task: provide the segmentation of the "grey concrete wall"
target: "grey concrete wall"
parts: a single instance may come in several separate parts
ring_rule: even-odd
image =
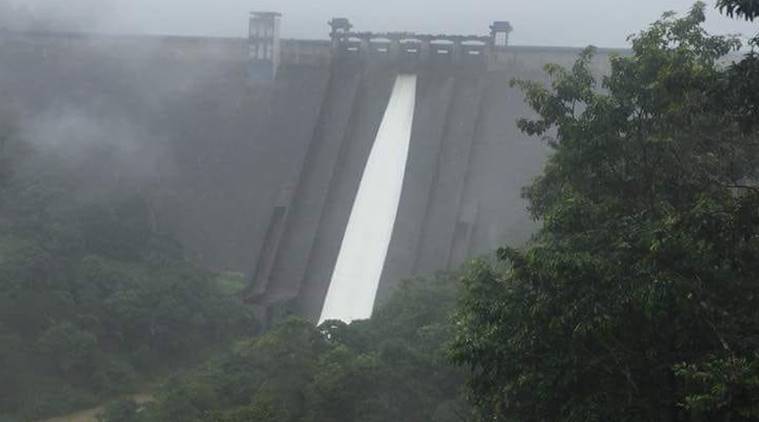
[[[535,227],[528,214],[520,192],[540,171],[549,151],[541,141],[523,135],[517,128],[516,119],[532,115],[519,91],[509,86],[510,79],[535,77],[535,73],[525,72],[523,64],[486,72],[462,73],[440,71],[423,74],[423,79],[434,81],[421,90],[408,165],[398,218],[377,301],[382,302],[402,278],[453,269],[469,258],[488,253],[505,244],[519,245],[528,240]]]
[[[321,308],[360,179],[397,73],[408,69],[387,63],[331,62],[327,42],[291,40],[283,41],[283,64],[276,80],[251,82],[246,77],[246,48],[244,40],[167,37],[103,37],[76,35],[4,34],[0,36],[0,96],[20,110],[27,127],[75,112],[94,122],[117,121],[134,129],[134,136],[120,141],[137,145],[150,164],[144,186],[156,210],[160,228],[177,236],[192,259],[212,269],[246,272],[255,280],[251,298],[265,306],[285,301],[296,311],[315,319]],[[463,261],[507,243],[520,245],[534,231],[519,192],[540,170],[548,152],[545,145],[518,132],[516,118],[531,115],[519,91],[508,86],[512,77],[546,80],[541,69],[546,62],[572,63],[579,49],[511,47],[496,54],[486,67],[414,67],[419,76],[416,113],[401,203],[378,296],[383,301],[402,278],[454,268]],[[593,64],[599,73],[607,70],[609,51],[601,51]]]
[[[353,108],[359,100],[359,87],[362,80],[360,72],[354,69],[342,68],[333,71],[316,127],[299,171],[281,244],[277,250],[271,273],[266,278],[254,280],[256,296],[260,297],[259,301],[265,304],[275,303],[293,299],[300,288],[326,203],[326,199],[335,175],[337,164],[348,140],[347,133],[350,129]]]
[[[304,276],[298,296],[297,310],[316,321],[319,317],[352,208],[368,158],[381,122],[392,88],[395,76],[393,69],[378,67],[369,67],[364,70],[358,98],[351,112],[351,124],[346,136],[346,141],[337,161],[334,176],[326,197],[326,201]]]
[[[432,187],[424,218],[421,222],[422,228],[421,238],[415,254],[414,274],[430,274],[437,270],[445,269],[452,242],[456,219],[460,205],[467,170],[474,137],[478,127],[483,92],[485,87],[480,73],[456,75],[456,85],[441,139],[441,149],[437,157],[435,182]]]

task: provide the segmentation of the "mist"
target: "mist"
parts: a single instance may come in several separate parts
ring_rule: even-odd
[[[222,0],[211,3],[203,0],[1,0],[0,16],[14,13],[16,17],[7,20],[14,26],[33,24],[39,27],[131,34],[168,34],[201,36],[244,37],[247,30],[247,13],[252,10],[271,10],[283,13],[283,36],[287,38],[323,39],[327,37],[327,21],[334,16],[349,17],[358,30],[482,34],[488,32],[488,25],[495,20],[508,20],[516,27],[511,39],[517,45],[625,47],[627,38],[658,18],[666,9],[685,13],[694,3],[690,0],[646,0],[634,2],[620,1],[585,0],[568,2],[560,0],[481,0],[473,2],[454,0],[430,2],[423,0],[403,1],[399,0],[377,1],[326,0],[317,2],[302,0],[262,0],[253,2],[242,0]],[[711,8],[714,2],[708,2],[710,7],[706,27],[711,32],[753,34],[755,30],[750,23],[737,22],[721,15]]]
[[[755,35],[759,27],[689,0],[594,1],[439,0],[0,0],[0,421],[53,421],[82,416],[82,422],[253,421],[301,422],[519,420],[741,420],[756,413],[759,390],[759,307],[759,213],[759,59],[727,34]],[[329,19],[347,17],[354,26],[336,24],[329,34]]]

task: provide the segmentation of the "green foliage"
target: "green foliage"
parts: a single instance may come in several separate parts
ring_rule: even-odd
[[[280,407],[276,407],[271,403],[264,400],[256,400],[253,404],[231,410],[212,412],[205,420],[216,422],[246,422],[250,421],[273,422],[284,421],[288,420],[288,415],[286,411]]]
[[[731,356],[706,359],[701,364],[681,364],[675,366],[675,374],[685,381],[686,398],[683,406],[694,415],[705,416],[710,420],[727,420],[736,416],[743,420],[754,420],[759,419],[759,403],[756,399],[759,395],[759,360],[756,355],[750,359]]]
[[[463,420],[469,410],[460,397],[460,387],[463,382],[463,371],[451,366],[447,359],[446,350],[451,337],[450,314],[455,304],[456,292],[455,280],[449,277],[441,277],[431,280],[416,280],[406,283],[385,306],[379,309],[372,320],[355,322],[349,325],[338,321],[327,321],[321,327],[291,317],[260,337],[238,342],[235,346],[192,373],[174,378],[161,390],[156,405],[147,412],[156,420],[233,422],[244,421],[300,422],[385,421],[427,421],[446,422]]]
[[[150,206],[142,192],[111,187],[99,192],[79,186],[82,176],[66,162],[67,158],[54,151],[37,149],[12,137],[3,150],[12,169],[0,187],[0,380],[0,413],[31,419],[72,411],[132,390],[141,382],[159,372],[191,363],[235,338],[252,333],[256,328],[251,311],[237,295],[239,280],[230,276],[222,277],[203,271],[184,260],[180,249],[170,237],[157,231],[151,216]]]
[[[730,17],[740,17],[746,19],[744,20],[752,21],[759,16],[759,0],[718,0],[717,7],[722,13],[724,13]]]
[[[739,45],[734,39],[707,35],[702,28],[704,5],[698,3],[687,16],[678,19],[670,13],[634,38],[632,56],[612,58],[610,74],[598,82],[588,67],[593,50],[586,50],[571,70],[549,65],[546,70],[554,82],[548,87],[534,82],[516,81],[539,116],[536,120],[519,120],[519,125],[527,134],[548,136],[555,150],[542,174],[525,192],[534,216],[544,224],[527,250],[500,249],[498,264],[479,262],[465,277],[466,290],[457,318],[453,358],[470,369],[471,395],[485,420],[647,421],[700,420],[757,420],[756,384],[759,343],[759,313],[754,303],[759,294],[759,194],[758,177],[759,137],[754,123],[749,125],[747,101],[732,84],[756,84],[758,80],[740,81],[735,68],[720,67],[718,60]]]
[[[117,400],[106,405],[104,410],[101,414],[97,415],[97,421],[102,422],[106,421],[113,422],[137,422],[141,420],[139,413],[139,405],[132,400]]]
[[[217,276],[216,282],[223,293],[231,297],[239,294],[243,294],[248,284],[244,274],[238,273],[225,272]]]
[[[94,335],[75,326],[69,322],[64,322],[50,327],[41,334],[37,342],[40,353],[52,362],[54,366],[63,377],[77,378],[85,371],[91,370],[90,363],[94,358],[97,348],[97,339]]]

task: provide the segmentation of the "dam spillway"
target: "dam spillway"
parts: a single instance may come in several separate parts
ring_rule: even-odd
[[[413,118],[400,198],[376,293],[377,303],[384,301],[403,278],[453,269],[462,262],[508,243],[516,245],[529,239],[533,228],[520,189],[541,171],[547,147],[519,132],[515,119],[531,115],[520,91],[509,86],[511,78],[544,80],[543,66],[547,63],[572,64],[580,50],[571,48],[508,46],[491,49],[482,46],[482,37],[449,37],[454,43],[444,43],[441,36],[392,35],[390,39],[348,32],[333,40],[280,40],[273,50],[259,49],[264,59],[270,50],[280,52],[278,61],[251,61],[251,41],[245,38],[215,38],[0,32],[0,95],[17,109],[25,124],[55,127],[57,121],[101,127],[111,143],[122,142],[151,158],[140,163],[139,179],[134,189],[148,196],[156,229],[176,236],[190,259],[212,270],[243,272],[253,280],[247,297],[270,315],[293,312],[317,321],[321,315],[362,180],[398,75],[412,71],[417,75]],[[593,64],[602,73],[611,51],[600,50]]]
[[[348,322],[358,319],[365,319],[371,317],[396,218],[403,184],[413,121],[416,93],[416,75],[398,75],[389,102],[365,167],[341,244],[319,321],[335,319]]]

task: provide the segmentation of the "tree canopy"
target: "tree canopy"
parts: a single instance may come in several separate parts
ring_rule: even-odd
[[[450,422],[467,420],[471,410],[461,393],[464,372],[447,361],[447,349],[452,333],[450,315],[456,303],[457,278],[443,275],[435,278],[407,281],[370,320],[346,324],[339,321],[328,321],[318,327],[297,318],[288,318],[260,336],[243,340],[192,372],[172,377],[159,392],[157,401],[140,412],[133,403],[116,402],[108,408],[103,419],[108,422],[197,421],[230,422],[256,421],[267,422],[301,422],[408,421]]]
[[[600,79],[589,70],[593,49],[586,50],[571,69],[551,65],[546,68],[552,84],[516,80],[538,117],[519,121],[520,128],[528,134],[547,137],[554,149],[542,175],[524,191],[534,217],[544,225],[525,250],[502,248],[498,265],[481,264],[470,270],[456,325],[458,334],[452,350],[455,361],[469,367],[471,394],[486,420],[646,421],[759,420],[759,309],[754,305],[759,293],[759,187],[757,183],[759,136],[754,118],[757,104],[743,88],[758,81],[755,73],[749,81],[739,67],[749,62],[726,67],[719,60],[740,45],[734,38],[708,35],[702,27],[705,6],[700,2],[683,18],[668,14],[632,39],[632,55],[612,58],[610,74]],[[746,3],[730,13],[751,13]]]
[[[759,0],[718,0],[717,7],[720,11],[731,17],[740,17],[750,21],[752,21],[759,16]]]

